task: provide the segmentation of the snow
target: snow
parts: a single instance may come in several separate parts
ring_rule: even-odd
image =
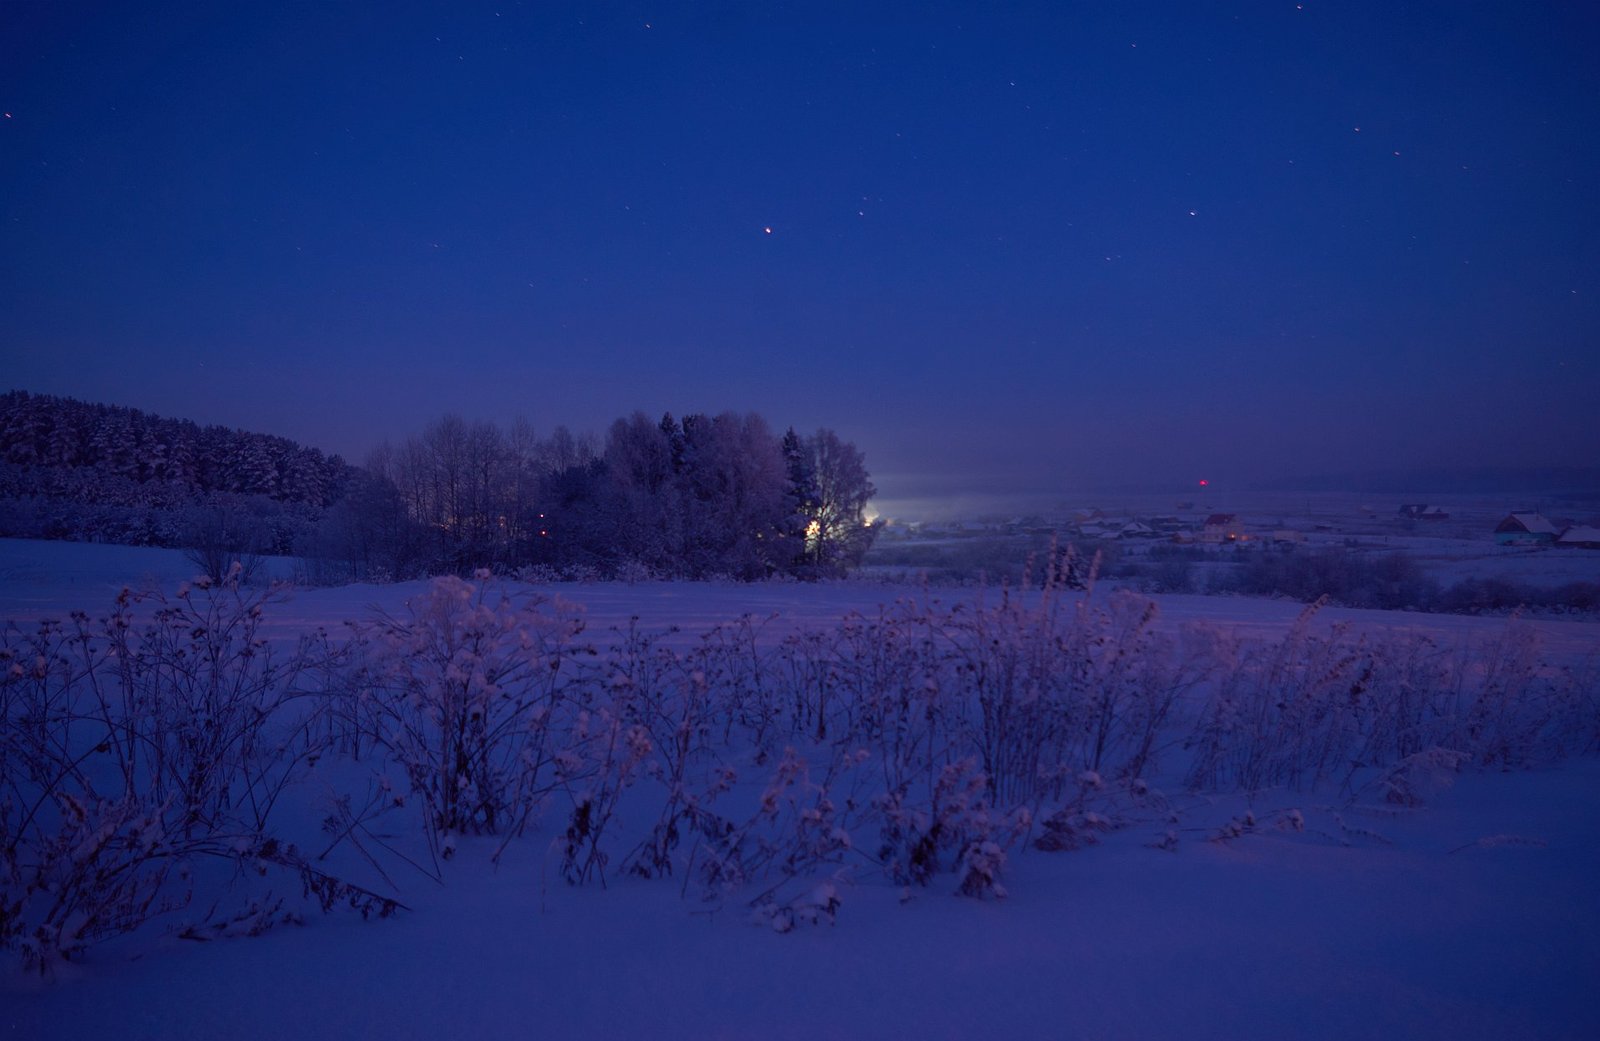
[[[411,911],[383,921],[311,913],[303,927],[281,926],[260,937],[196,943],[145,933],[106,944],[50,982],[0,970],[0,1029],[13,1038],[585,1037],[808,1038],[852,1037],[1589,1038],[1600,1036],[1600,1007],[1591,998],[1600,954],[1600,761],[1582,758],[1531,771],[1451,775],[1425,807],[1346,807],[1334,792],[1169,797],[1183,806],[1180,822],[1150,819],[1071,852],[1010,851],[1003,900],[957,898],[950,874],[905,900],[895,887],[825,879],[797,902],[816,917],[782,933],[730,905],[714,912],[680,891],[680,881],[613,878],[607,888],[565,886],[545,837],[513,842],[496,866],[497,839],[462,837],[439,886],[415,873],[397,875]],[[769,637],[919,592],[907,586],[648,583],[545,588],[583,608],[593,635],[637,618],[648,629],[681,626],[680,640],[746,612],[771,619]],[[102,608],[125,582],[171,589],[193,572],[176,553],[115,547],[0,541],[0,623]],[[1162,627],[1206,624],[1265,639],[1288,630],[1303,606],[1279,601],[1158,596]],[[296,590],[268,616],[279,637],[361,615],[373,605],[394,611],[422,585]],[[1326,609],[1314,625],[1425,632],[1446,646],[1505,627],[1505,620]],[[1579,663],[1600,649],[1600,622],[1527,620],[1549,661]],[[1256,822],[1230,839],[1229,822]]]
[[[646,630],[680,629],[679,643],[690,643],[700,632],[747,614],[763,622],[770,637],[834,621],[852,610],[872,616],[882,604],[925,595],[917,584],[849,581],[829,584],[719,582],[571,583],[518,587],[576,605],[584,611],[591,636],[623,628],[635,617]],[[193,579],[196,569],[176,550],[0,538],[0,621],[60,617],[72,608],[103,609],[121,588],[174,591],[181,582]],[[269,616],[269,628],[290,634],[316,624],[332,628],[377,608],[392,613],[427,587],[425,580],[383,585],[356,584],[330,588],[296,588],[286,591],[287,604]],[[1164,593],[1150,597],[1159,604],[1161,627],[1172,630],[1191,623],[1217,625],[1263,640],[1286,632],[1306,607],[1296,601]],[[1323,630],[1340,623],[1371,631],[1402,629],[1425,634],[1448,645],[1503,627],[1503,619],[1325,607],[1314,623]],[[1600,625],[1592,621],[1536,618],[1518,622],[1537,634],[1546,653],[1573,660],[1600,647]],[[1538,559],[1550,562],[1549,580],[1570,580],[1600,566],[1600,551],[1547,551]],[[1485,556],[1460,558],[1460,575],[1495,573],[1492,562],[1508,555],[1479,545]],[[267,569],[270,576],[289,579],[295,572],[293,560],[272,557]],[[983,594],[969,590],[932,588],[926,595],[948,602]]]
[[[845,889],[837,923],[778,933],[725,914],[705,917],[654,882],[576,891],[540,877],[534,864],[513,862],[496,872],[464,855],[445,886],[413,893],[415,912],[380,924],[323,917],[255,939],[164,947],[134,961],[91,964],[75,979],[5,996],[4,1024],[18,1037],[231,1038],[508,1036],[530,1030],[543,1037],[870,1037],[1585,1038],[1600,1032],[1600,1012],[1588,996],[1600,967],[1600,824],[1595,798],[1600,770],[1589,761],[1549,772],[1471,777],[1419,817],[1371,824],[1397,837],[1394,846],[1346,847],[1284,835],[1249,836],[1225,845],[1189,840],[1170,854],[1125,841],[1074,853],[1015,857],[1007,901],[980,903],[929,890],[903,906],[893,893]],[[1451,850],[1510,830],[1548,844]]]

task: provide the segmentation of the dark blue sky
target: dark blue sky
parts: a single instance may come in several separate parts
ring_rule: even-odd
[[[1590,3],[1210,3],[566,5],[89,5],[8,1],[0,15],[0,349],[9,385],[285,435],[360,459],[375,442],[416,431],[441,413],[597,430],[624,412],[759,410],[778,426],[832,426],[862,447],[886,498],[955,490],[1048,491],[1424,466],[1585,465],[1600,459],[1600,15]]]

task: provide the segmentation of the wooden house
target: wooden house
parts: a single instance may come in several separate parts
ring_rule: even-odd
[[[1600,549],[1600,529],[1592,526],[1574,525],[1562,532],[1555,542],[1557,546],[1568,548],[1583,548]]]
[[[1208,516],[1205,520],[1200,535],[1200,541],[1210,543],[1237,542],[1245,537],[1244,529],[1237,515],[1218,513]]]
[[[1537,512],[1523,511],[1510,513],[1494,528],[1495,543],[1502,545],[1549,545],[1554,543],[1560,534],[1553,524]]]

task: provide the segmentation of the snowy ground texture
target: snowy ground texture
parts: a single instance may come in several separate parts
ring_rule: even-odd
[[[247,888],[203,879],[191,908],[92,947],[44,981],[10,961],[0,972],[0,1030],[18,1038],[91,1037],[848,1037],[1589,1038],[1600,1036],[1600,886],[1600,762],[1593,757],[1593,664],[1600,624],[1325,610],[1299,623],[1299,604],[1159,596],[1148,626],[1139,600],[1105,611],[1088,644],[1174,655],[1204,637],[1212,671],[1182,691],[1147,772],[1123,776],[1137,727],[1119,716],[1113,739],[1127,738],[1098,774],[1067,773],[1049,785],[1007,775],[1033,818],[1020,834],[998,804],[932,812],[977,845],[935,850],[936,871],[905,884],[875,853],[887,811],[835,812],[859,851],[810,842],[794,875],[749,857],[752,878],[703,900],[707,854],[679,845],[670,877],[634,878],[618,868],[666,786],[641,770],[621,801],[610,870],[578,887],[563,881],[562,843],[577,786],[551,783],[546,808],[521,836],[430,833],[418,823],[421,799],[375,822],[369,843],[386,880],[346,842],[320,863],[334,873],[394,894],[410,908],[382,921],[300,907],[305,924],[203,943],[178,936],[178,922],[202,920],[212,902],[230,914]],[[1445,675],[1478,699],[1501,687],[1560,701],[1560,711],[1511,709],[1461,730],[1441,715],[1431,738],[1471,745],[1490,766],[1419,754],[1372,769],[1314,768],[1312,754],[1274,742],[1289,730],[1333,742],[1336,733],[1264,700],[1275,734],[1239,746],[1198,725],[1231,674],[1238,703],[1252,703],[1246,662],[1276,661],[1283,687],[1306,697],[1326,688],[1353,705],[1336,652],[1422,646],[1432,648],[1404,676]],[[672,654],[689,654],[702,631],[750,612],[767,651],[798,631],[837,631],[841,617],[904,597],[904,587],[658,584],[543,589],[577,604],[595,645],[618,643],[632,616]],[[124,583],[172,592],[190,571],[176,554],[120,548],[0,542],[0,617],[22,631],[77,607],[101,615]],[[299,591],[265,607],[264,635],[282,649],[302,632],[383,611],[400,620],[429,590],[420,584]],[[332,792],[363,791],[382,761],[370,747],[359,765],[330,755],[296,778],[272,824],[311,850]],[[752,739],[715,753],[742,776],[713,807],[739,821],[771,790],[787,736],[764,758]],[[1010,616],[962,591],[903,625],[1037,618],[1037,597]],[[1152,672],[1084,651],[1127,692],[1156,691]],[[959,897],[988,843],[1004,848],[993,883]],[[833,745],[855,747],[837,733],[799,748],[819,774]],[[1196,769],[1195,734],[1210,733],[1219,750],[1208,771]],[[1379,732],[1358,712],[1348,720],[1376,761]],[[802,722],[852,719],[849,705],[820,704]],[[1079,756],[1079,736],[1039,731],[1042,741]],[[818,804],[785,789],[776,801],[802,811]],[[277,894],[298,899],[298,881],[271,878]],[[611,678],[606,697],[630,698],[633,685]],[[764,835],[779,843],[782,830],[756,810]],[[429,879],[440,843],[456,849]],[[999,740],[997,758],[1020,751]]]

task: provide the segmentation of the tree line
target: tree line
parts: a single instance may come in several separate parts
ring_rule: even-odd
[[[447,415],[398,445],[382,445],[368,461],[366,484],[354,489],[343,530],[353,537],[337,555],[356,571],[373,567],[374,558],[422,557],[431,571],[463,573],[476,567],[549,569],[556,574],[643,575],[753,579],[783,574],[806,578],[836,575],[859,563],[874,534],[864,512],[874,490],[861,451],[826,428],[804,437],[791,429],[780,437],[755,413],[650,417],[638,412],[614,422],[603,439],[574,436],[563,427],[541,438],[523,421],[506,428]],[[376,530],[413,542],[384,545],[367,537]]]
[[[106,486],[142,490],[128,496],[130,504],[162,501],[160,497],[217,493],[255,495],[320,509],[341,496],[350,468],[342,459],[284,438],[151,415],[136,409],[12,390],[0,397],[0,457],[10,466],[8,492],[35,491],[45,495],[59,491],[105,499]],[[100,479],[94,487],[65,480],[67,473],[91,469]]]
[[[136,409],[18,391],[0,395],[0,535],[174,547],[194,541],[199,530],[215,528],[222,513],[240,518],[260,552],[288,554],[307,541],[324,511],[344,496],[357,470],[339,458],[284,438],[157,416]]]
[[[760,415],[730,413],[651,419],[640,413],[615,421],[602,438],[558,427],[542,437],[524,420],[505,427],[446,415],[398,444],[382,444],[361,468],[282,438],[154,416],[132,409],[14,391],[0,397],[0,535],[185,547],[210,571],[265,554],[300,555],[314,579],[326,581],[401,579],[427,574],[532,568],[552,577],[635,575],[754,578],[778,575],[816,577],[840,574],[859,562],[874,536],[864,511],[874,491],[861,451],[829,430],[776,435]]]

